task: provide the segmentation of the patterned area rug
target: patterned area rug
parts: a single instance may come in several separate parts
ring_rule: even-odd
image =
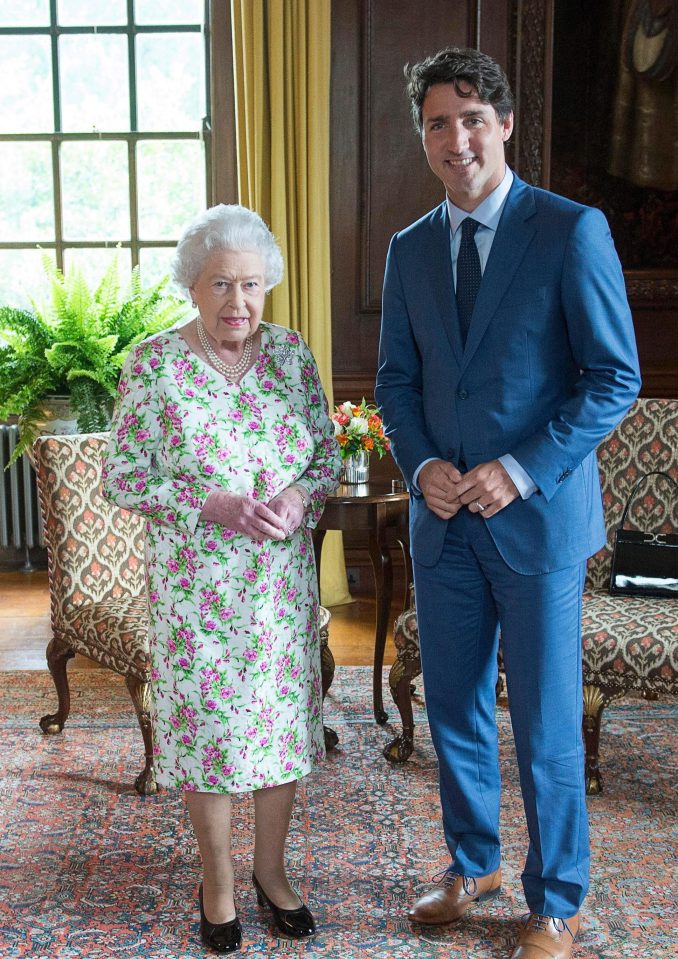
[[[0,722],[0,957],[43,959],[192,959],[206,954],[199,941],[196,893],[200,867],[183,801],[174,793],[141,800],[130,786],[141,765],[141,739],[124,684],[109,671],[72,671],[73,712],[62,736],[42,736],[36,719],[55,708],[55,694],[47,672],[0,673],[3,718]],[[390,767],[380,753],[398,727],[375,727],[369,708],[370,671],[363,668],[339,668],[326,705],[326,721],[338,732],[341,742],[322,771],[304,781],[300,789],[289,848],[290,874],[320,921],[317,938],[301,944],[274,937],[249,885],[253,835],[252,805],[247,796],[234,803],[234,849],[244,954],[252,957],[297,956],[345,959],[507,959],[516,937],[517,918],[525,909],[519,878],[526,837],[506,709],[498,708],[502,742],[504,871],[504,895],[455,926],[428,931],[410,927],[403,914],[425,880],[447,864],[438,811],[436,767],[421,705],[417,706],[417,750],[403,767]],[[590,799],[593,879],[577,959],[661,959],[676,955],[675,906],[678,891],[671,881],[675,842],[675,774],[671,750],[678,708],[675,703],[628,701],[609,710],[603,726],[605,793]]]

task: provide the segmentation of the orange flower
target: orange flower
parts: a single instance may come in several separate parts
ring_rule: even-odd
[[[336,436],[337,441],[342,445],[346,443],[348,441],[349,437],[347,433],[341,433]]]
[[[364,435],[362,438],[362,442],[363,448],[370,451],[374,449],[374,442],[373,438],[368,435]]]

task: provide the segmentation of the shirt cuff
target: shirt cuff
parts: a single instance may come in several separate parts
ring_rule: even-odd
[[[414,492],[421,495],[421,490],[418,484],[418,478],[423,467],[428,463],[434,461],[437,457],[429,457],[420,464],[415,471],[412,481],[411,487]]]
[[[523,500],[526,500],[539,489],[530,476],[516,460],[509,454],[505,454],[498,458],[500,462],[517,488]]]

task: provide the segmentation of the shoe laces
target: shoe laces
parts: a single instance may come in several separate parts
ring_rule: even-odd
[[[477,889],[477,883],[475,877],[468,877],[455,872],[451,868],[447,868],[436,874],[430,879],[430,883],[447,887],[452,886],[460,877],[462,880],[462,884],[465,894],[472,897],[476,895]]]
[[[564,919],[535,913],[529,913],[522,917],[522,923],[524,927],[530,927],[539,932],[544,932],[549,928],[549,924],[553,924],[554,930],[560,935],[567,931],[574,940],[574,935]]]

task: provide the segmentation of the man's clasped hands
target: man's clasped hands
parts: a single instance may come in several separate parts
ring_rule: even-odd
[[[417,481],[429,508],[442,519],[447,520],[454,516],[464,506],[472,512],[479,513],[486,519],[490,518],[519,496],[519,491],[500,461],[496,459],[479,465],[463,474],[450,462],[436,459],[428,462],[420,470]]]

